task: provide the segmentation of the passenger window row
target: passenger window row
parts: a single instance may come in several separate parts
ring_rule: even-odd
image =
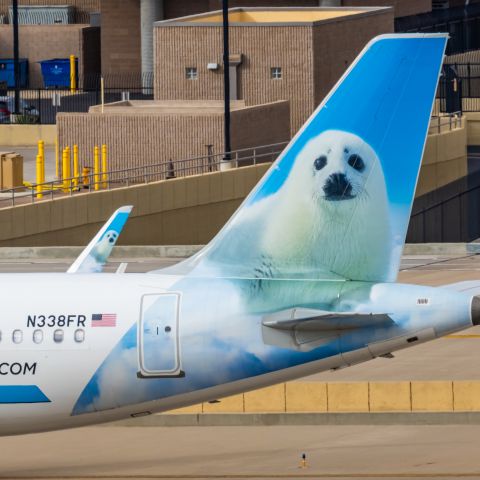
[[[33,331],[33,342],[36,344],[40,344],[44,341],[45,335],[43,330],[37,329]],[[12,332],[12,339],[13,343],[17,344],[21,344],[24,339],[24,335],[22,330],[17,329]],[[55,343],[62,343],[65,338],[65,333],[63,329],[56,329],[53,333],[53,339]],[[83,343],[85,339],[85,331],[82,329],[77,329],[74,333],[74,339],[76,343]],[[1,340],[1,333],[0,338]]]

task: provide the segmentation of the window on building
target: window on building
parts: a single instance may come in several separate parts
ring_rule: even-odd
[[[23,340],[23,332],[20,330],[14,330],[12,336],[13,343],[18,344],[20,344]]]
[[[198,71],[196,67],[187,67],[186,70],[186,79],[191,80],[197,80],[198,78]]]
[[[282,68],[280,67],[272,67],[271,70],[271,78],[275,80],[279,80],[282,79]]]
[[[84,342],[85,336],[85,331],[82,329],[77,329],[74,334],[74,336],[75,342],[80,343]]]
[[[53,338],[55,343],[62,343],[64,338],[64,331],[60,329],[58,329],[54,331],[54,335]]]
[[[37,329],[37,330],[34,331],[33,336],[33,340],[35,344],[40,344],[43,340],[44,335],[42,330]]]

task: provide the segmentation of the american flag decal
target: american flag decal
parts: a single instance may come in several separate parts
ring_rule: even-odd
[[[116,325],[116,321],[117,315],[115,314],[93,314],[92,317],[92,327],[115,327]]]

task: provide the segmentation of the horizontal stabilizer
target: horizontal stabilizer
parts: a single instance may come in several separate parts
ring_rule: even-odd
[[[299,308],[295,308],[265,316],[262,325],[272,328],[283,330],[312,330],[329,332],[336,331],[356,329],[368,327],[389,326],[394,322],[388,314],[382,314],[347,312],[331,312],[318,310]]]
[[[335,341],[340,337],[350,331],[365,328],[391,327],[394,323],[389,314],[383,314],[348,312],[332,312],[301,308],[293,308],[264,316],[262,323],[262,333],[264,344],[300,351],[309,351],[322,345]]]

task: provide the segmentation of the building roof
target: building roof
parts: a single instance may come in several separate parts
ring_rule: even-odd
[[[131,115],[146,115],[163,116],[167,115],[178,116],[224,116],[224,100],[132,100],[130,101],[122,101],[105,104],[103,110],[103,114],[116,114],[124,116]],[[253,106],[247,106],[244,100],[231,100],[231,112],[255,108],[259,106],[288,102],[284,100],[275,101]],[[89,113],[101,113],[102,109],[101,105],[96,105],[89,108]]]
[[[239,7],[229,9],[229,16],[230,24],[234,26],[260,26],[283,25],[310,25],[332,21],[354,16],[384,12],[393,8],[391,7],[350,7],[346,8],[338,7],[294,8],[290,7],[268,8],[263,7],[253,8],[247,8]],[[216,11],[184,17],[164,21],[156,22],[155,26],[170,26],[174,25],[191,26],[217,26],[222,24],[222,11]]]

